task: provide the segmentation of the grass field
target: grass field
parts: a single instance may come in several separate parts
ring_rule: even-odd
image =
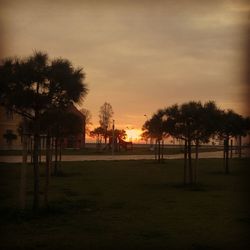
[[[248,198],[248,188],[247,179],[249,175],[249,159],[233,159],[230,165],[232,173],[226,177],[223,173],[222,160],[214,159],[201,159],[199,169],[199,181],[197,185],[192,187],[184,187],[182,183],[183,169],[181,160],[170,160],[161,165],[151,161],[97,161],[63,163],[61,176],[52,177],[50,188],[50,210],[43,210],[37,215],[33,215],[29,209],[24,214],[17,211],[20,170],[20,164],[0,164],[1,177],[0,188],[1,234],[0,249],[162,249],[248,249],[248,235],[250,219],[248,206],[246,202]],[[28,171],[29,181],[27,189],[28,197],[28,207],[31,208],[32,194],[32,166],[29,166]],[[41,201],[44,176],[44,169],[41,169]]]

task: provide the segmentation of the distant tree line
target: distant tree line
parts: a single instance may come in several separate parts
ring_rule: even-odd
[[[44,189],[44,204],[48,207],[48,190],[51,171],[52,155],[52,142],[54,142],[55,165],[54,171],[56,175],[58,171],[57,164],[58,151],[60,151],[60,143],[63,136],[74,131],[77,133],[83,130],[83,124],[79,117],[68,111],[70,106],[74,103],[80,103],[87,93],[87,87],[84,81],[85,75],[81,68],[74,68],[69,60],[60,58],[49,60],[48,55],[42,52],[34,52],[34,54],[26,58],[9,58],[2,61],[0,65],[0,103],[6,108],[17,113],[23,117],[23,121],[20,127],[20,132],[22,137],[23,149],[23,162],[21,174],[21,186],[20,190],[21,204],[21,208],[25,208],[26,171],[27,151],[28,138],[33,137],[32,151],[33,153],[32,159],[34,172],[34,189],[33,210],[37,211],[40,204],[40,197],[39,192],[40,188],[39,173],[39,157],[41,146],[41,135],[46,136],[46,169],[45,167],[46,183]]]
[[[157,159],[160,163],[163,159],[163,149],[162,147],[164,138],[170,136],[179,140],[182,140],[184,145],[184,175],[183,179],[185,184],[194,184],[197,180],[197,173],[199,149],[199,144],[209,142],[210,139],[216,137],[219,139],[224,141],[224,163],[225,173],[229,175],[229,142],[231,138],[245,136],[250,130],[250,118],[241,116],[232,110],[220,110],[212,100],[203,104],[201,102],[189,101],[191,102],[184,103],[180,105],[176,104],[166,108],[158,110],[149,120],[147,120],[143,126],[143,136],[147,138],[151,138],[155,139],[157,147]],[[192,160],[192,145],[195,145],[195,160],[194,167]]]

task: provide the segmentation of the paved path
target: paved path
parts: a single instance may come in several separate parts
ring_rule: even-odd
[[[97,161],[102,160],[106,161],[117,160],[150,160],[154,159],[154,155],[102,155],[63,155],[62,157],[62,161]],[[223,156],[223,152],[221,151],[217,151],[213,152],[200,152],[199,154],[199,158],[222,158]],[[23,160],[21,156],[0,156],[0,162],[15,163],[19,163]],[[165,154],[164,159],[183,159],[183,154],[174,154],[172,155],[166,155]],[[248,149],[242,151],[242,157],[250,156],[250,150]],[[45,160],[45,156],[43,156],[42,159],[43,163]],[[193,153],[192,155],[193,159],[195,156]],[[238,157],[237,154],[236,157]],[[233,157],[235,156],[234,154]]]
[[[103,160],[107,161],[114,160],[147,160],[154,159],[154,155],[103,155],[63,155],[62,157],[62,161],[94,161]],[[199,158],[222,158],[222,151],[218,151],[214,152],[203,152],[199,153]],[[20,156],[0,156],[0,162],[17,163],[18,163],[22,161],[22,157]],[[165,155],[164,158],[167,159],[181,159],[183,158],[183,154],[174,154],[172,155]],[[43,156],[41,161],[45,161],[45,157]],[[194,153],[193,156],[194,158]]]

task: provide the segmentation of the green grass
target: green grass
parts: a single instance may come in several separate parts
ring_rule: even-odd
[[[23,213],[18,212],[17,205],[19,184],[20,164],[0,164],[1,178],[0,190],[1,234],[0,249],[246,249],[250,221],[249,212],[246,202],[248,195],[247,179],[249,174],[248,159],[234,159],[231,163],[231,174],[227,176],[223,175],[222,161],[217,159],[201,159],[199,169],[199,180],[197,185],[192,187],[186,187],[182,185],[183,168],[181,160],[170,160],[161,165],[151,161],[96,161],[63,163],[61,176],[52,177],[50,188],[50,210],[42,210],[38,215],[32,214],[30,210],[32,201],[32,165],[28,170],[29,183],[27,188],[29,209]],[[44,169],[41,169],[41,201],[44,176]]]

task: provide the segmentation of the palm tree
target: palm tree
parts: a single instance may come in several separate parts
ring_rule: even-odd
[[[54,167],[54,175],[59,175],[59,169],[61,166],[61,161],[62,143],[63,139],[69,135],[73,135],[78,134],[83,132],[83,120],[79,116],[74,113],[65,110],[57,109],[50,110],[46,112],[42,115],[41,122],[41,129],[44,134],[46,134],[46,164],[45,175],[46,177],[44,191],[44,201],[45,207],[48,207],[49,186],[51,173],[52,161],[52,152],[51,147],[52,147],[51,143],[54,137],[55,141],[55,148],[54,152],[55,156]]]
[[[49,61],[47,54],[42,52],[35,52],[32,56],[22,59],[10,59],[3,61],[0,67],[0,81],[2,86],[1,103],[12,110],[25,117],[33,121],[34,126],[33,133],[34,140],[33,151],[34,179],[34,193],[33,208],[36,212],[39,206],[39,158],[38,158],[40,138],[40,123],[42,115],[47,111],[51,109],[58,108],[66,109],[72,102],[80,102],[87,92],[87,88],[84,82],[85,76],[80,68],[74,69],[70,62],[68,60],[60,59]]]
[[[208,101],[210,102],[206,102],[203,106],[199,101],[196,105],[196,110],[194,131],[195,155],[194,176],[194,182],[198,181],[197,180],[197,175],[199,148],[200,143],[208,143],[211,137],[216,134],[218,126],[218,119],[220,112],[216,105],[214,101]]]
[[[187,124],[186,119],[184,116],[181,108],[182,107],[177,104],[167,107],[164,111],[167,116],[167,128],[170,135],[174,138],[179,139],[184,141],[184,174],[183,179],[185,185],[187,182],[187,167],[188,151]]]
[[[164,110],[158,110],[158,112],[152,115],[151,119],[150,119],[145,122],[142,128],[144,134],[145,134],[151,138],[155,139],[156,143],[155,154],[155,158],[158,162],[162,162],[163,160],[163,151],[164,147],[163,140],[166,135],[167,137],[168,132],[166,128],[166,117],[164,112],[162,111]]]
[[[28,146],[30,138],[32,127],[32,121],[24,117],[20,124],[19,125],[18,131],[22,141],[22,164],[21,168],[20,187],[20,207],[22,210],[25,209],[26,205],[26,189],[27,169],[27,162],[28,150]]]
[[[215,115],[217,114],[217,110],[216,106],[214,102],[208,102],[203,105],[199,102],[190,101],[181,105],[180,106],[176,104],[165,109],[165,113],[167,117],[166,127],[169,134],[173,137],[184,141],[184,183],[188,182],[187,181],[187,172],[189,176],[189,183],[191,184],[196,181],[197,177],[198,154],[198,150],[200,142],[208,142],[209,138],[214,132],[216,128],[213,123]],[[192,162],[192,143],[195,143],[196,147],[196,156],[195,169],[193,169]]]
[[[238,138],[238,157],[241,158],[242,154],[242,136],[247,136],[245,135],[249,134],[250,130],[250,117],[241,117],[241,119],[239,121],[239,125],[240,129],[238,130],[238,134],[234,137],[237,138]]]
[[[47,106],[48,100],[45,90],[47,89],[47,85],[46,76],[47,70],[48,58],[47,54],[41,53],[39,52],[23,60],[17,59],[11,61],[7,61],[9,68],[11,62],[11,70],[8,71],[9,75],[9,79],[4,78],[6,87],[5,92],[6,94],[3,100],[4,105],[5,105],[21,115],[28,118],[32,120],[34,124],[34,129],[33,133],[34,141],[33,159],[34,169],[34,199],[33,206],[34,210],[37,210],[39,203],[39,174],[38,155],[40,136],[40,130],[39,121],[40,115]],[[6,67],[6,60],[3,65],[0,65],[3,71]]]
[[[229,174],[230,173],[229,168],[229,139],[237,136],[242,136],[246,135],[247,131],[247,127],[246,125],[247,117],[246,120],[240,115],[236,113],[232,110],[228,110],[226,111],[221,111],[220,118],[220,120],[218,132],[219,137],[224,140],[224,162],[225,174]]]

